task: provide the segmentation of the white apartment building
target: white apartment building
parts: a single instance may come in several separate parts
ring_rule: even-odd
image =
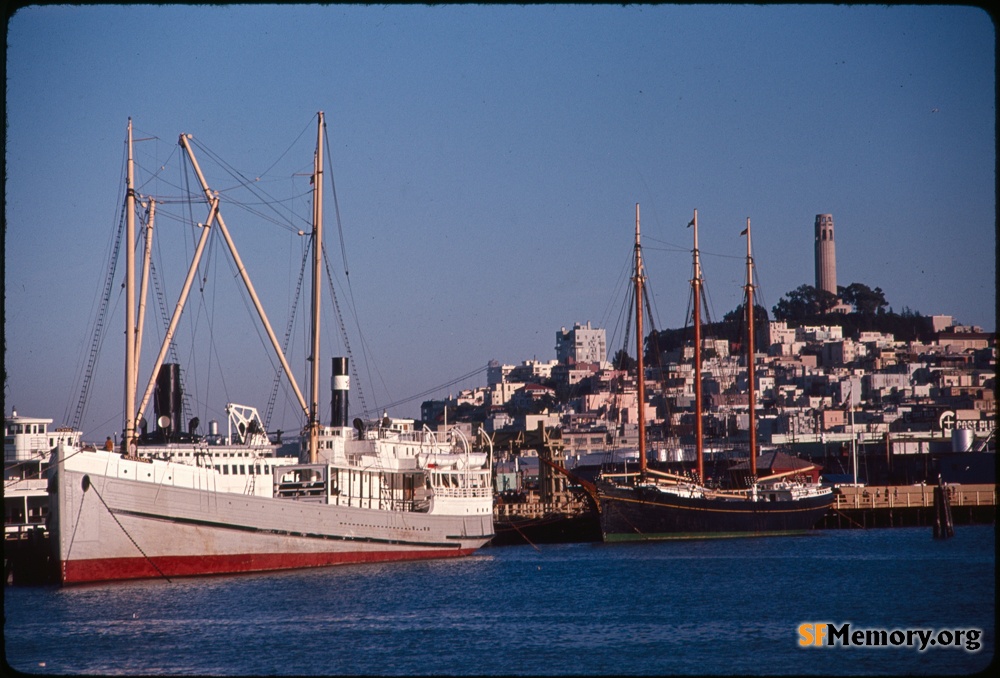
[[[781,321],[773,321],[768,324],[769,336],[769,343],[772,345],[779,344],[790,345],[794,343],[796,339],[796,328],[788,328],[787,322]]]
[[[601,328],[592,328],[589,321],[584,325],[576,323],[572,330],[567,331],[565,327],[556,333],[556,354],[558,362],[565,363],[574,362],[578,363],[583,362],[603,364],[606,362],[606,331]]]

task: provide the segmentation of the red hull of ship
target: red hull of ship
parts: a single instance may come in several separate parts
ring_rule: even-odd
[[[350,553],[258,554],[244,554],[220,556],[196,556],[158,557],[150,560],[141,557],[66,561],[61,564],[62,584],[71,584],[164,577],[180,577],[258,572],[308,568],[344,564],[433,559],[470,555],[475,549],[436,550],[354,552]]]

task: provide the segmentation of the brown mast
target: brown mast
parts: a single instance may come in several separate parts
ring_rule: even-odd
[[[702,280],[699,257],[697,212],[695,208],[693,220],[688,225],[694,227],[693,276],[691,281],[693,297],[694,313],[693,317],[694,333],[695,404],[696,417],[695,428],[698,483],[704,482],[703,433],[702,408],[702,381],[700,313]]]
[[[756,440],[755,407],[754,323],[754,311],[752,272],[752,258],[750,220],[748,216],[746,229],[741,233],[747,236],[747,280],[745,288],[746,292],[747,334],[747,361],[748,383],[749,421],[749,432],[750,472],[755,483],[757,474],[757,447]]]
[[[644,277],[643,273],[640,240],[640,210],[638,202],[636,208],[635,233],[635,275],[634,279],[636,303],[637,380],[638,414],[637,418],[639,439],[638,444],[641,477],[645,477],[647,470],[644,407],[645,393],[644,376],[643,341],[643,291]]]

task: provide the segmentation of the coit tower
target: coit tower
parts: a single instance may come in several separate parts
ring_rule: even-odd
[[[815,221],[815,288],[837,295],[836,263],[833,218],[831,214],[817,214]]]

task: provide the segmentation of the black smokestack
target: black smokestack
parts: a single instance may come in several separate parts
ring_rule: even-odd
[[[179,365],[174,363],[164,363],[161,367],[157,376],[154,400],[154,410],[157,421],[157,430],[167,428],[171,436],[182,432],[182,397]],[[170,420],[165,427],[162,422],[167,422],[162,418],[166,417]]]
[[[333,367],[332,386],[332,420],[331,425],[335,427],[344,427],[349,426],[348,419],[348,400],[350,381],[348,370],[348,357],[333,357],[332,362]]]

